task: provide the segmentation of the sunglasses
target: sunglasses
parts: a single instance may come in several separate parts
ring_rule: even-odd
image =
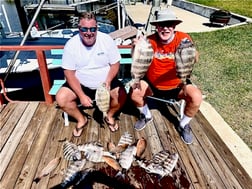
[[[79,27],[79,30],[82,32],[88,32],[88,30],[91,32],[96,32],[97,31],[97,27],[89,27],[91,28],[85,27]]]
[[[168,22],[164,22],[163,23],[159,23],[156,25],[163,28],[166,27],[173,27],[176,25],[174,23]]]

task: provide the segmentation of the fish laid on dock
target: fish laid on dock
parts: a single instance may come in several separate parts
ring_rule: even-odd
[[[177,153],[173,154],[171,154],[167,151],[160,151],[159,153],[155,154],[151,160],[137,160],[138,165],[143,168],[148,172],[151,173],[158,174],[161,178],[170,174],[171,174],[177,163],[178,159],[178,155]]]
[[[87,160],[92,162],[97,163],[104,162],[104,160],[103,156],[108,156],[115,159],[115,156],[111,155],[111,153],[104,151],[104,147],[100,144],[97,142],[89,142],[84,144],[78,145],[78,149],[82,152],[84,152],[84,155]]]
[[[41,179],[41,178],[50,174],[59,164],[61,160],[61,157],[56,157],[47,164],[46,167],[43,168],[38,175],[34,180],[34,182],[38,183]]]
[[[121,152],[123,152],[127,147],[133,143],[133,137],[130,133],[126,132],[120,137],[117,147],[113,142],[109,142],[108,145],[108,149],[110,153],[115,154],[117,159],[119,158]]]
[[[86,163],[86,159],[80,159],[82,160],[78,160],[70,163],[67,168],[65,172],[63,180],[61,184],[62,185],[64,186],[71,182],[75,177],[78,172],[81,171]]]
[[[72,161],[76,161],[81,159],[81,153],[76,144],[70,142],[66,140],[65,142],[64,140],[63,147],[63,154],[65,159],[68,160]]]

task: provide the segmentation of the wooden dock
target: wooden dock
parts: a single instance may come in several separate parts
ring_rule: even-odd
[[[194,140],[193,144],[189,145],[184,144],[174,126],[177,122],[176,111],[169,106],[155,102],[150,102],[151,111],[154,117],[153,122],[149,123],[144,130],[137,132],[133,128],[136,118],[132,113],[134,109],[129,103],[127,108],[119,115],[119,122],[120,128],[116,133],[111,133],[108,128],[99,123],[99,112],[93,109],[83,110],[92,117],[91,118],[81,137],[77,138],[72,137],[72,131],[76,123],[72,120],[69,126],[64,126],[64,121],[62,117],[62,111],[54,107],[56,104],[50,105],[40,102],[19,102],[15,103],[9,103],[1,109],[0,136],[0,160],[1,164],[0,169],[0,188],[5,189],[16,188],[14,189],[47,188],[51,188],[61,183],[64,171],[67,167],[68,161],[63,158],[62,147],[62,142],[58,141],[65,138],[76,144],[82,144],[93,141],[98,141],[106,147],[107,143],[110,141],[117,143],[121,135],[126,131],[132,134],[136,140],[143,137],[147,140],[147,147],[143,155],[144,158],[149,159],[156,153],[162,150],[167,150],[171,153],[179,153],[179,161],[171,175],[158,180],[156,175],[147,173],[144,169],[139,168],[137,164],[133,163],[132,167],[128,170],[127,175],[128,180],[124,185],[135,188],[193,188],[198,189],[209,188],[228,189],[232,188],[239,189],[241,188],[246,189],[252,188],[251,170],[251,150],[242,142],[243,141],[215,116],[213,120],[216,126],[212,126],[210,113],[211,107],[205,102],[203,102],[201,109],[192,121],[192,128],[194,136]],[[106,173],[108,180],[103,183],[97,183],[94,178],[93,188],[114,188],[109,183],[116,183],[118,182],[114,177],[117,172],[103,162],[98,164],[94,164],[94,168],[102,174]],[[58,167],[47,176],[43,177],[37,185],[33,180],[46,165],[56,157],[62,157],[61,161]],[[204,114],[209,114],[209,119],[206,119]]]

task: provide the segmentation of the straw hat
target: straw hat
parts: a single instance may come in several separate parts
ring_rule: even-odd
[[[182,20],[178,19],[173,11],[169,9],[164,9],[162,10],[161,10],[155,13],[156,17],[156,19],[150,22],[150,24],[155,25],[162,22],[170,22],[175,24],[176,25],[182,22]]]

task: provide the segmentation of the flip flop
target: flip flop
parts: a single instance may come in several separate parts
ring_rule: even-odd
[[[78,134],[79,131],[81,131],[79,135],[74,135],[74,132],[71,134],[75,137],[80,137],[82,134],[82,132],[84,128],[88,123],[88,118],[86,122],[86,123],[79,128],[75,127],[74,131],[75,130]]]
[[[118,130],[119,128],[118,124],[115,122],[113,124],[109,122],[108,118],[106,117],[104,117],[104,121],[105,123],[109,128],[111,132],[114,132]]]

